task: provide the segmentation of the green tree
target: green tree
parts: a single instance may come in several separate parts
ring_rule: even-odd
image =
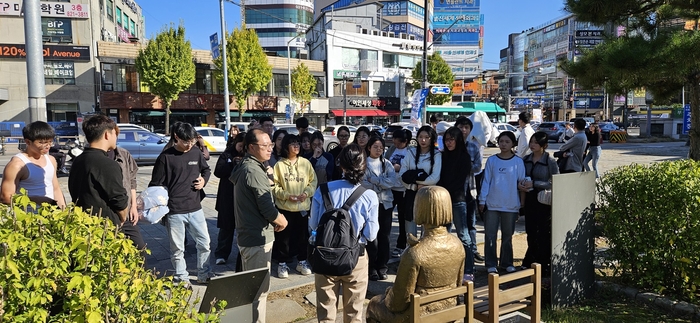
[[[692,1],[671,0],[667,1],[650,1],[628,0],[620,1],[598,0],[566,0],[566,9],[576,15],[578,20],[608,26],[617,31],[619,25],[626,31],[619,37],[608,37],[604,43],[584,52],[583,56],[576,62],[563,61],[560,66],[572,77],[576,79],[577,84],[586,88],[605,87],[609,93],[624,94],[633,89],[644,88],[654,94],[654,103],[659,104],[667,103],[671,98],[678,97],[683,87],[688,90],[691,105],[690,158],[700,161],[700,50],[700,34],[698,30],[698,19],[700,15],[700,3]],[[685,22],[691,22],[692,28],[685,28]]]
[[[427,72],[428,73],[427,78],[428,82],[432,84],[445,84],[451,88],[451,86],[455,78],[450,67],[438,53],[434,53],[428,57]],[[449,95],[437,95],[429,93],[427,99],[427,105],[441,105],[444,103],[452,100],[452,90]],[[418,62],[412,73],[413,81],[413,87],[417,89],[421,89],[422,75],[422,62]]]
[[[227,66],[229,90],[231,94],[235,96],[239,112],[239,120],[242,121],[242,117],[246,110],[246,101],[249,96],[266,88],[272,78],[272,69],[262,48],[259,43],[258,36],[254,30],[248,29],[243,25],[240,29],[236,28],[232,33],[226,35]],[[214,62],[218,70],[216,74],[217,79],[223,85],[222,58],[218,58]]]
[[[155,38],[149,41],[146,47],[140,50],[135,63],[141,79],[150,88],[150,92],[159,97],[163,102],[166,108],[165,129],[167,135],[170,130],[170,106],[173,100],[177,100],[179,93],[190,87],[195,80],[195,65],[192,58],[192,50],[190,42],[185,39],[185,27],[181,24],[176,28],[171,24],[169,28],[164,28]]]
[[[304,63],[300,63],[293,71],[291,77],[293,99],[299,103],[297,111],[299,113],[303,116],[305,110],[311,102],[313,94],[316,94],[316,81],[306,65]]]

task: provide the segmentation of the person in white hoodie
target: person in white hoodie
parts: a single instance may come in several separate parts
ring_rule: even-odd
[[[441,154],[436,147],[437,137],[436,131],[431,126],[423,126],[418,130],[417,137],[418,146],[409,148],[408,154],[401,162],[401,168],[398,174],[406,188],[404,199],[406,214],[406,232],[416,237],[417,233],[417,227],[414,220],[413,207],[416,191],[424,186],[432,185],[436,185],[440,177],[442,158]]]
[[[513,254],[512,237],[515,225],[522,203],[523,196],[518,192],[518,183],[525,179],[525,168],[523,160],[514,154],[513,147],[515,140],[515,135],[509,131],[504,131],[498,135],[498,145],[500,153],[490,156],[486,162],[483,181],[479,198],[479,209],[481,213],[487,205],[488,211],[484,216],[485,238],[485,263],[488,273],[498,273],[497,264],[496,243],[499,226],[501,230],[500,266],[510,273],[516,271],[513,262]]]
[[[367,245],[367,249],[369,258],[369,279],[374,281],[387,279],[388,261],[390,258],[390,238],[392,226],[393,200],[392,188],[395,183],[397,175],[391,162],[383,157],[384,149],[384,141],[380,137],[372,136],[369,140],[365,149],[367,157],[367,165],[364,176],[360,183],[364,187],[375,192],[379,200],[379,208],[378,212],[379,230],[377,235],[377,239]]]

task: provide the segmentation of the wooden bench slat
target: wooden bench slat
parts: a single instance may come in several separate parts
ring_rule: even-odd
[[[458,296],[467,293],[467,286],[460,286],[451,289],[434,293],[433,294],[423,295],[420,296],[420,305],[422,305],[436,301],[450,298]]]
[[[427,314],[420,317],[421,320],[425,320],[427,322],[448,322],[454,320],[457,318],[464,318],[466,315],[466,305],[458,305],[458,306]]]
[[[521,285],[501,291],[501,294],[499,298],[499,306],[501,305],[510,303],[514,301],[517,301],[533,296],[534,284],[530,283]]]
[[[512,303],[502,307],[499,307],[499,315],[507,314],[516,311],[523,309],[525,309],[530,305],[529,302],[519,302],[517,303]],[[475,310],[474,315],[475,318],[479,319],[480,316],[486,318],[488,317],[490,313],[489,313],[488,309],[484,311],[479,311]]]
[[[533,269],[524,269],[526,270],[515,271],[517,272],[507,274],[502,276],[499,276],[499,281],[501,284],[506,283],[520,279],[533,276],[535,274],[535,270]]]

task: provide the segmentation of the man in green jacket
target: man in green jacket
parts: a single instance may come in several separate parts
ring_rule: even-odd
[[[234,210],[236,226],[238,233],[238,245],[241,255],[243,271],[261,268],[268,268],[268,274],[261,287],[261,293],[259,297],[253,304],[253,321],[265,323],[266,301],[270,285],[269,274],[274,237],[274,233],[284,230],[287,225],[287,220],[276,208],[273,200],[270,182],[265,164],[270,158],[274,144],[271,140],[269,135],[260,129],[253,129],[246,133],[244,143],[247,150],[247,155],[233,171],[229,179],[234,185]]]

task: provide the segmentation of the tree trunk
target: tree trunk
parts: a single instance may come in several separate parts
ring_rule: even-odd
[[[690,145],[689,158],[700,162],[700,84],[697,82],[700,82],[698,75],[689,82],[690,101],[691,109],[691,127],[689,133]]]
[[[166,136],[169,135],[170,135],[170,105],[169,103],[164,101],[165,107],[166,107],[165,122],[165,132]]]
[[[239,118],[239,122],[243,122],[243,115],[246,111],[247,96],[244,99],[242,94],[240,99],[238,95],[236,99],[237,100],[238,106]]]

